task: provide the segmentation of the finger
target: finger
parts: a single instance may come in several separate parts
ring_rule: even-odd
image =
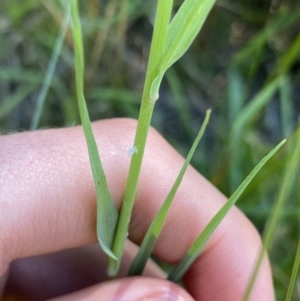
[[[98,244],[67,250],[59,251],[54,253],[21,259],[13,261],[10,267],[10,271],[4,294],[1,300],[16,300],[20,301],[25,300],[44,300],[68,294],[108,280],[105,275],[106,263],[105,257]],[[137,248],[134,244],[127,242],[121,266],[121,270],[120,277],[126,277],[129,266],[137,252]],[[153,261],[149,261],[143,275],[150,277],[163,278],[164,274]]]
[[[49,300],[50,301],[92,301],[120,301],[124,300],[137,301],[193,301],[194,299],[178,286],[166,280],[142,277],[133,277],[119,280],[110,281],[75,293],[58,298]]]
[[[5,285],[7,281],[8,275],[8,271],[6,271],[4,275],[0,276],[0,296],[2,296],[4,291]]]
[[[30,256],[88,244],[96,241],[95,228],[95,193],[82,128],[78,128],[40,131],[36,133],[26,133],[2,137],[0,154],[1,166],[0,187],[4,187],[4,191],[1,195],[1,209],[0,218],[4,227],[0,237],[2,248],[2,274],[9,261],[15,258]],[[204,253],[193,266],[185,279],[187,288],[197,300],[240,300],[246,285],[260,246],[260,239],[255,229],[240,211],[234,208],[227,216],[208,243]],[[185,252],[219,208],[224,204],[226,198],[192,168],[189,168],[176,196],[162,234],[154,251],[156,256],[170,263],[177,263]],[[141,241],[147,228],[155,215],[173,183],[183,163],[181,156],[169,146],[153,129],[149,136],[130,229],[130,239],[137,243]],[[93,124],[111,193],[119,209],[128,171],[129,159],[126,152],[133,144],[136,121],[116,119]],[[269,265],[266,259],[263,265],[259,280],[254,290],[252,300],[270,301],[274,299]]]

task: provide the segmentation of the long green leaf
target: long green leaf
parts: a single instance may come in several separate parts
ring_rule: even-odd
[[[215,3],[215,0],[186,0],[181,6],[179,10],[171,22],[168,29],[166,46],[166,50],[164,55],[163,68],[166,70],[178,60],[185,53],[192,43],[202,27],[208,15],[212,8]]]
[[[280,74],[285,74],[291,67],[299,57],[300,45],[300,32],[295,39],[292,44],[283,56],[280,61],[277,72]]]
[[[166,76],[172,97],[178,113],[182,126],[183,126],[187,136],[192,141],[194,134],[194,130],[191,122],[190,111],[190,105],[186,98],[184,94],[184,84],[181,80],[179,74],[172,68],[167,72]]]
[[[194,153],[204,133],[210,118],[210,110],[206,112],[206,117],[188,155],[177,177],[175,182],[165,200],[160,210],[152,222],[145,236],[137,254],[130,268],[129,272],[129,276],[137,275],[141,274],[145,266],[147,261],[151,254],[154,247],[163,227],[164,223],[173,200],[185,173],[188,167]]]
[[[284,137],[287,138],[292,134],[293,130],[293,110],[292,91],[292,87],[290,78],[287,76],[283,78],[283,83],[280,88],[280,106],[282,125],[282,132]]]
[[[239,52],[235,54],[234,58],[234,62],[239,63],[244,62],[249,66],[249,57],[254,57],[255,53],[266,45],[270,39],[270,38],[274,37],[278,35],[282,32],[287,31],[290,27],[299,22],[300,14],[300,9],[294,10],[282,10],[280,14],[275,18],[272,19],[271,22],[268,22],[266,27],[258,32],[255,36],[251,39],[247,43]],[[261,63],[261,60],[258,60],[257,63]]]
[[[291,278],[289,284],[288,290],[285,301],[291,301],[292,299],[293,292],[295,287],[296,281],[298,274],[300,263],[300,240],[299,238],[297,250],[292,272]]]
[[[13,81],[22,83],[24,82],[30,84],[38,84],[42,82],[43,80],[43,75],[42,73],[35,70],[21,69],[17,69],[1,67],[0,72],[0,80],[7,81]]]
[[[168,28],[165,52],[164,51],[163,59],[160,65],[160,72],[152,83],[151,92],[152,97],[158,94],[159,88],[164,74],[170,66],[174,64],[181,57],[182,57],[196,37],[204,23],[216,0],[185,0],[172,20]]]
[[[268,250],[273,242],[276,230],[278,225],[285,201],[287,200],[291,192],[293,181],[295,177],[296,172],[299,165],[300,157],[300,127],[297,132],[296,139],[296,145],[292,149],[292,155],[286,166],[282,184],[280,188],[279,194],[277,199],[272,213],[267,224],[265,232],[263,236],[263,247],[259,255],[250,280],[244,295],[243,301],[248,301],[251,295],[252,290],[254,286],[259,270],[264,257],[265,251]]]
[[[258,116],[261,111],[268,103],[272,97],[279,88],[284,82],[283,77],[278,77],[271,82],[262,89],[240,112],[234,122],[233,127],[233,133],[239,133],[246,129],[244,128],[247,126]]]
[[[124,198],[114,240],[113,249],[114,253],[119,260],[118,262],[110,259],[108,263],[107,274],[112,277],[117,274],[121,257],[123,253],[124,244],[128,234],[128,229],[132,210],[137,189],[137,186],[140,172],[149,128],[155,103],[157,99],[158,95],[151,97],[150,92],[151,83],[157,74],[158,67],[161,61],[161,57],[165,47],[166,34],[170,18],[173,5],[173,0],[159,0],[157,6],[157,10],[151,47],[145,82],[139,118],[134,144],[136,151],[133,155],[131,160]]]
[[[76,86],[79,110],[88,148],[90,161],[95,184],[97,197],[97,234],[99,242],[102,248],[107,255],[115,260],[117,260],[111,249],[113,238],[118,217],[118,213],[109,191],[105,175],[99,155],[98,149],[92,129],[84,96],[84,90],[83,86],[84,78],[84,61],[82,35],[77,4],[77,0],[71,0],[71,12],[73,27],[74,46],[75,56]]]
[[[256,95],[251,100],[238,114],[236,118],[233,123],[232,129],[230,135],[229,149],[231,160],[231,165],[229,173],[230,180],[230,184],[231,192],[233,192],[241,181],[241,163],[242,153],[241,151],[242,147],[241,143],[244,139],[245,132],[249,126],[259,115],[263,109],[269,102],[278,89],[284,84],[283,76],[275,79],[269,83]]]
[[[230,124],[239,116],[239,114],[243,107],[245,102],[245,93],[244,82],[243,82],[241,74],[234,68],[230,68],[227,73],[228,81],[228,94],[227,98],[228,108],[227,114],[228,116],[228,120]]]
[[[207,242],[215,230],[235,203],[254,177],[258,172],[265,164],[281,147],[286,141],[285,139],[273,149],[267,156],[263,158],[242,183],[233,194],[225,204],[219,211],[212,219],[208,224],[203,231],[189,249],[186,254],[178,264],[171,272],[168,277],[169,280],[176,282],[178,282],[193,263],[197,258],[204,248]]]

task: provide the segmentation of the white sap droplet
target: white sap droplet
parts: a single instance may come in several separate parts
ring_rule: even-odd
[[[155,94],[155,95],[150,97],[150,101],[155,103],[159,98],[159,93]]]
[[[135,154],[139,153],[138,152],[138,150],[136,146],[132,146],[134,147],[129,148],[127,153],[130,158]]]

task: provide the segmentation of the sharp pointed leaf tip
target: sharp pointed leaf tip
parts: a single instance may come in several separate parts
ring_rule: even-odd
[[[114,254],[107,245],[106,242],[105,244],[99,236],[98,239],[103,250],[109,257],[116,261],[118,261],[117,257]]]

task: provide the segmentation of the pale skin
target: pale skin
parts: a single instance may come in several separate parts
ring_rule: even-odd
[[[185,290],[177,285],[161,278],[164,274],[151,262],[144,276],[105,281],[105,258],[96,243],[95,222],[95,192],[82,127],[75,127],[66,129],[53,129],[0,136],[0,290],[7,283],[3,300],[55,300],[140,301],[144,300],[213,301],[241,301],[257,255],[261,247],[260,237],[253,225],[237,208],[233,208],[209,241],[204,251],[184,277]],[[211,218],[227,199],[194,169],[189,167],[175,199],[160,238],[153,252],[160,259],[173,264],[179,261],[192,243]],[[172,185],[182,165],[185,160],[152,128],[149,135],[135,204],[130,225],[129,240],[139,245],[150,223]],[[130,161],[127,152],[133,145],[136,121],[128,119],[114,119],[95,122],[93,126],[111,193],[118,209],[120,209]],[[255,301],[275,301],[269,260],[265,258],[250,300]],[[125,274],[136,247],[129,243],[124,257],[121,274]]]

